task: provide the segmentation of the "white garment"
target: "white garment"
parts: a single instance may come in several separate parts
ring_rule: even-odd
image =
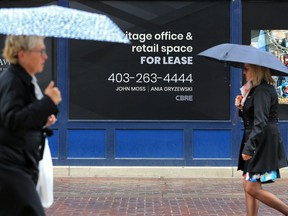
[[[38,84],[37,78],[34,76],[32,76],[32,81],[31,81],[34,86],[34,88],[35,94],[37,99],[39,100],[43,98],[43,94]]]
[[[45,142],[43,156],[42,160],[39,163],[39,176],[37,184],[36,189],[40,197],[41,201],[43,207],[48,208],[52,205],[54,201],[53,186],[53,166],[51,154],[48,142],[48,140],[46,137]],[[34,89],[36,97],[39,100],[43,98],[43,94],[38,84],[37,80],[35,76],[32,77],[32,82],[34,86]]]
[[[242,97],[241,104],[243,107],[244,105],[244,104],[251,89],[253,87],[252,82],[251,80],[250,80],[246,82],[240,89]]]

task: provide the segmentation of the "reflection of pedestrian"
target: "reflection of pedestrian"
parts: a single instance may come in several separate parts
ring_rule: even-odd
[[[288,96],[288,85],[286,85],[282,87],[282,97],[287,98]]]
[[[14,36],[7,36],[3,55],[11,64],[7,70],[1,74],[0,81],[0,215],[15,216],[41,216],[45,214],[38,195],[36,191],[36,185],[38,177],[38,163],[42,156],[45,137],[49,131],[47,127],[56,121],[57,107],[61,100],[60,92],[52,81],[44,91],[45,96],[41,100],[37,100],[34,87],[31,80],[35,80],[34,75],[43,71],[44,64],[48,57],[45,51],[45,45],[42,37]]]
[[[279,168],[286,167],[287,165],[285,152],[278,126],[278,97],[273,85],[274,81],[271,76],[269,68],[246,64],[244,66],[244,73],[247,83],[242,89],[245,88],[247,95],[238,96],[235,100],[235,105],[239,108],[244,124],[244,135],[241,146],[239,157],[238,169],[243,171],[244,177],[243,185],[246,198],[247,215],[252,216],[257,215],[259,207],[259,201],[281,212],[285,215],[288,215],[288,206],[270,192],[263,190],[261,183],[269,183],[280,177]],[[252,84],[247,89],[248,84]]]

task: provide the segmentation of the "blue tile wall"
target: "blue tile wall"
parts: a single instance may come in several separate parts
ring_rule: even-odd
[[[183,130],[116,130],[116,145],[116,158],[162,158],[183,158]]]
[[[106,152],[106,137],[105,130],[68,130],[68,158],[105,158]]]
[[[231,158],[231,131],[229,130],[206,130],[202,129],[204,130],[194,130],[193,133],[193,158],[217,158],[221,159],[226,158]]]

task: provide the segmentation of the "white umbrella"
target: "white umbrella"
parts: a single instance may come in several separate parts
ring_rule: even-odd
[[[121,30],[110,18],[105,15],[98,14],[54,5],[46,6],[27,8],[0,8],[0,34],[11,35],[30,35],[51,37],[75,39],[92,40],[109,42],[130,43],[129,39],[125,35]]]

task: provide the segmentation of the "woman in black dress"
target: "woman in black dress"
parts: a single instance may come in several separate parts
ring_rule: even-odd
[[[257,216],[259,207],[259,201],[281,212],[285,215],[288,215],[288,206],[273,194],[262,189],[262,183],[269,183],[280,177],[279,169],[287,166],[286,156],[278,125],[278,97],[274,86],[274,81],[268,68],[258,66],[249,64],[244,64],[244,74],[246,79],[246,83],[241,89],[242,94],[236,97],[235,104],[238,108],[244,123],[244,135],[240,149],[238,169],[243,171],[244,180],[243,184],[246,200],[247,216]]]

